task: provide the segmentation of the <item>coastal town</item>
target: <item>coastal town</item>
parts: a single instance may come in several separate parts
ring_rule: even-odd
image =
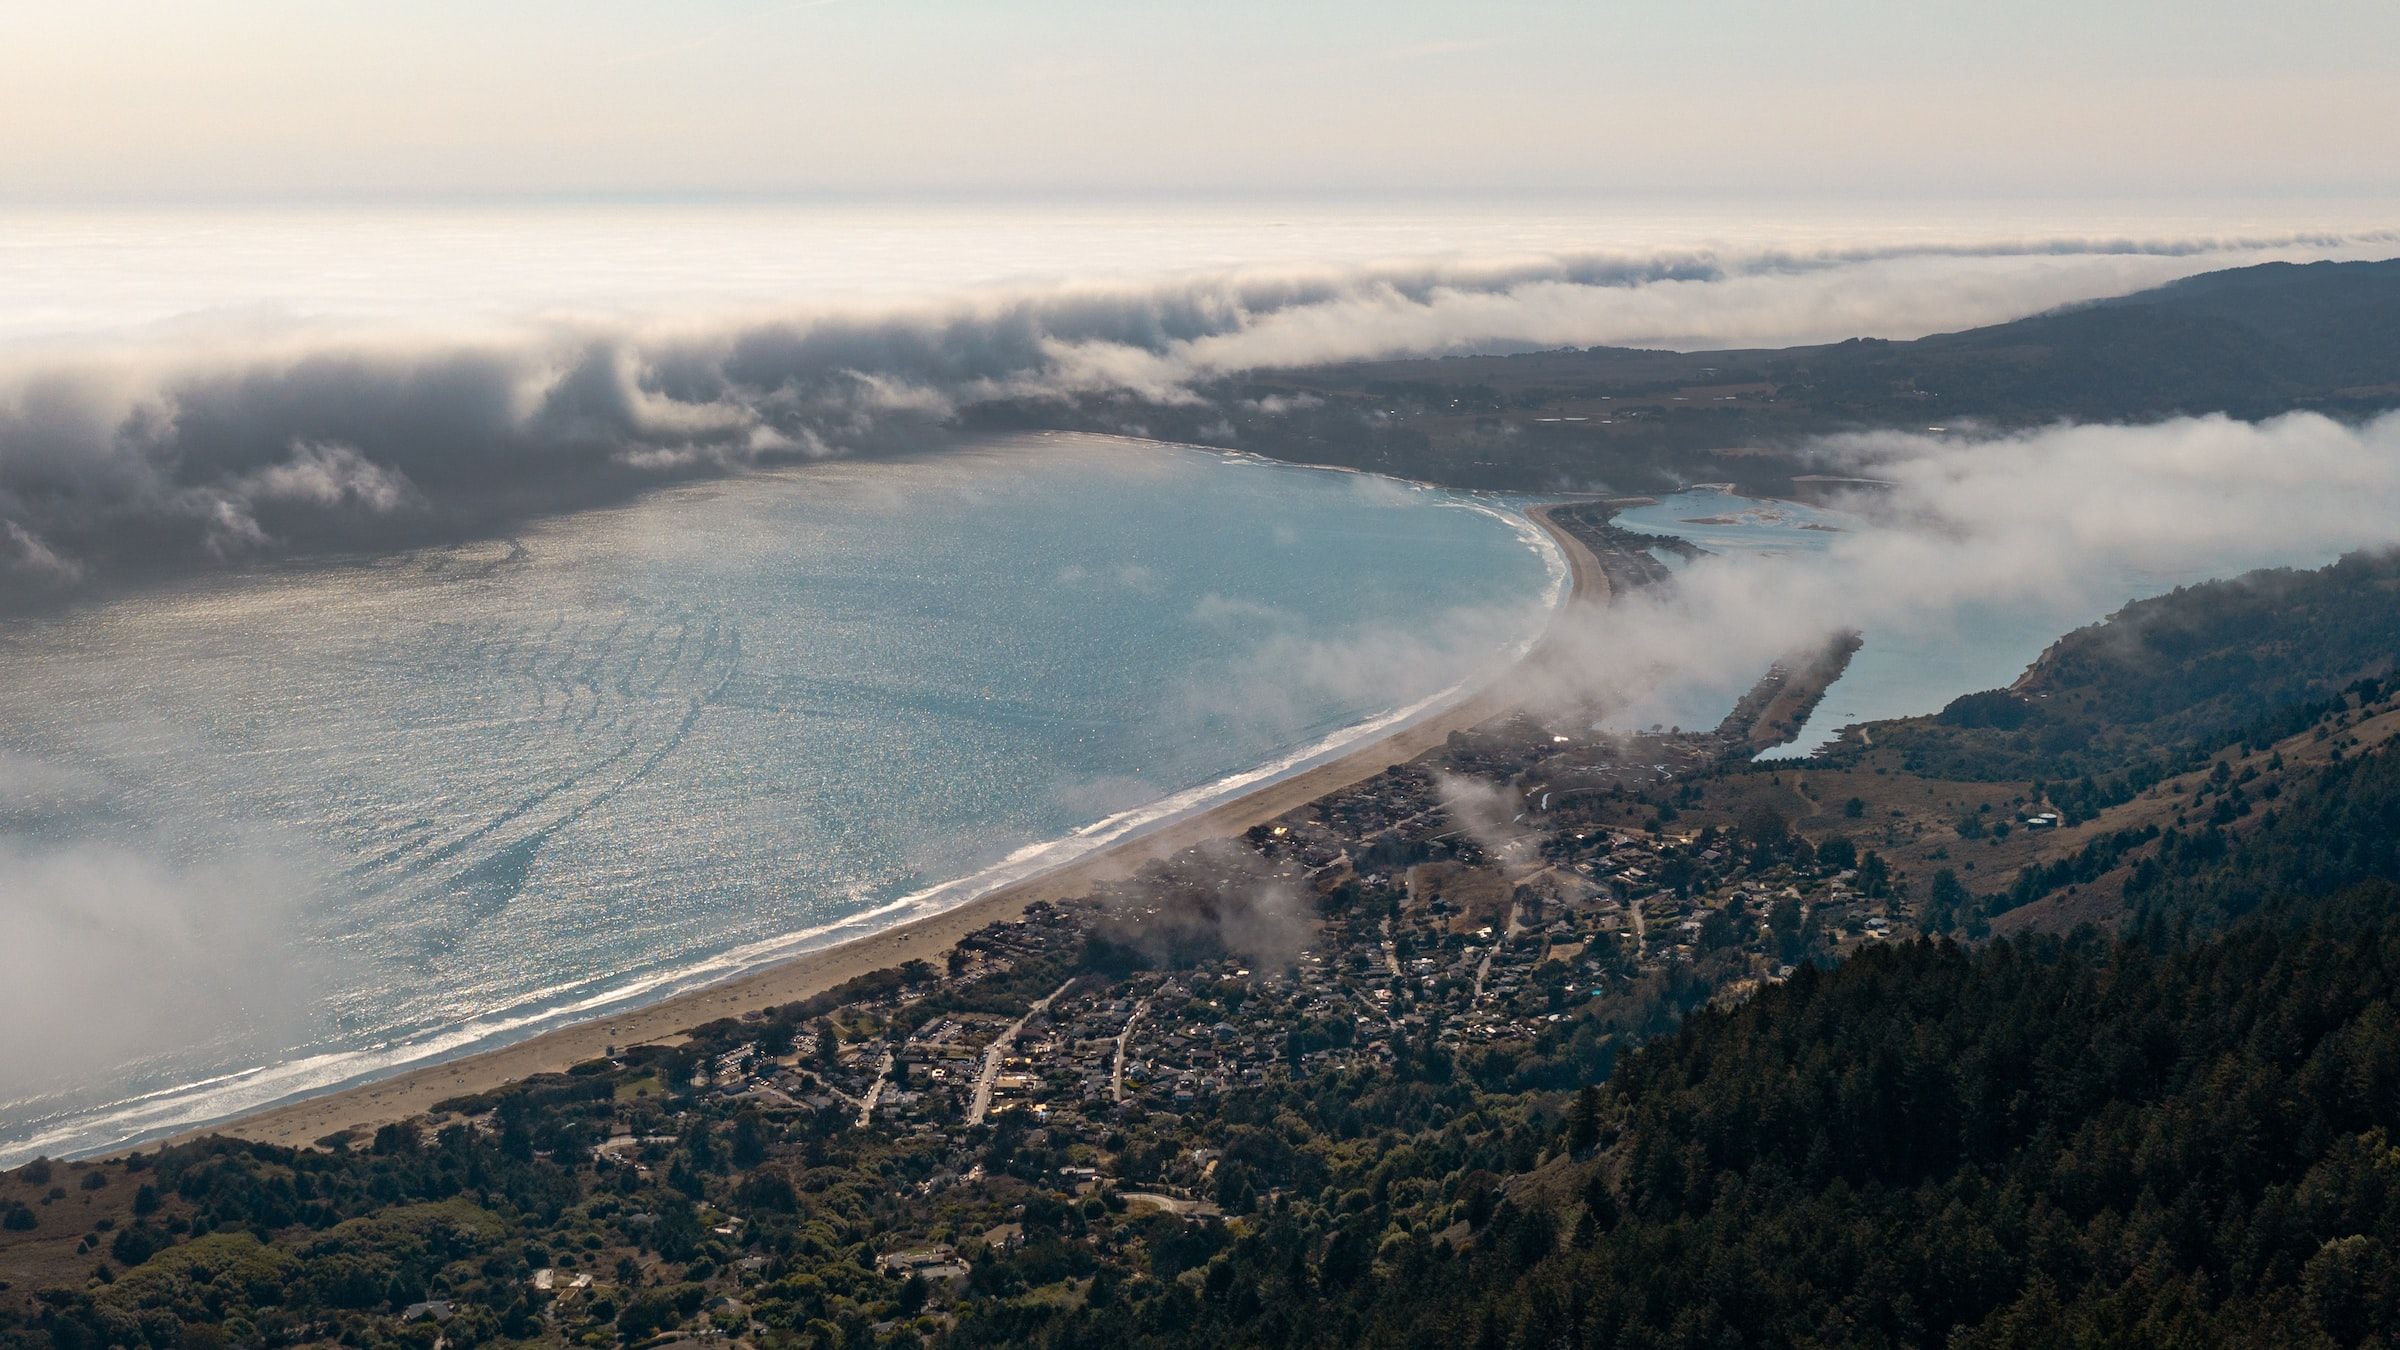
[[[581,1244],[525,1277],[555,1328],[622,1313],[628,1300],[706,1288],[689,1322],[702,1338],[742,1335],[791,1260],[768,1235],[819,1173],[798,1167],[720,1183],[711,1170],[770,1159],[795,1146],[822,1170],[868,1158],[893,1187],[846,1236],[882,1283],[886,1315],[864,1329],[872,1339],[949,1327],[954,1301],[1023,1287],[1060,1246],[1101,1255],[1139,1245],[1156,1265],[1184,1225],[1204,1252],[1233,1223],[1309,1199],[1259,1126],[1261,1107],[1379,1082],[1504,1086],[1545,1064],[1588,1076],[1695,1007],[1789,979],[1805,963],[1911,931],[1907,907],[1875,862],[1837,841],[1813,845],[1763,824],[1736,830],[1608,829],[1572,809],[1507,820],[1436,766],[1409,764],[1234,841],[1188,851],[1099,894],[976,930],[939,966],[920,961],[811,1002],[697,1028],[678,1046],[643,1046],[564,1075],[453,1103],[424,1124],[439,1138],[516,1138],[533,1158],[597,1170],[603,1192],[573,1216]],[[414,1127],[388,1127],[374,1138],[326,1142],[380,1152],[425,1146]],[[456,1317],[461,1301],[422,1299],[406,1311],[430,1327]]]
[[[1241,851],[1218,847],[1158,865],[1108,895],[1034,910],[971,936],[953,974],[920,968],[919,979],[829,1011],[790,1044],[764,1047],[756,1036],[717,1052],[697,1071],[715,1099],[765,1110],[853,1114],[857,1128],[944,1139],[953,1150],[948,1182],[973,1173],[975,1132],[1005,1125],[1078,1159],[1060,1174],[1080,1182],[1163,1185],[1197,1202],[1207,1196],[1207,1158],[1125,1175],[1106,1141],[1127,1123],[1207,1106],[1244,1089],[1434,1056],[1598,1034],[1611,1021],[1644,1017],[1661,987],[1702,987],[1721,1000],[1791,976],[1796,962],[1906,931],[1906,906],[1850,849],[1717,831],[1640,833],[1594,828],[1478,839],[1432,801],[1433,785],[1401,769],[1369,799],[1391,804],[1418,794],[1429,808],[1383,829],[1382,854],[1423,859],[1362,872],[1321,825],[1261,827]],[[955,1010],[984,986],[1021,988],[1024,971],[1068,974],[1023,1012]],[[1288,932],[1299,944],[1277,951],[1272,939]]]

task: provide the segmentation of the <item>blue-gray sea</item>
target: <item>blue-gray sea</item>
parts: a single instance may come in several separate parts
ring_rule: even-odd
[[[1545,622],[1563,581],[1555,552],[1507,504],[1349,474],[1127,442],[1047,436],[915,459],[833,462],[661,491],[625,507],[552,520],[509,540],[362,561],[220,575],[0,633],[0,850],[25,892],[5,897],[10,1024],[0,1028],[0,1160],[94,1148],[469,1049],[701,982],[957,900],[1328,752],[1507,661]]]

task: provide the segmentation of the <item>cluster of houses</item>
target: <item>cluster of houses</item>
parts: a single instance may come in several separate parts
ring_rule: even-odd
[[[853,1112],[865,1128],[951,1136],[962,1176],[973,1168],[972,1130],[1012,1121],[1098,1156],[1127,1119],[1184,1111],[1250,1087],[1364,1065],[1389,1065],[1400,1047],[1436,1044],[1453,1050],[1534,1040],[1648,974],[1678,964],[1700,967],[1729,995],[1789,976],[1795,961],[1907,930],[1894,900],[1861,895],[1853,870],[1780,859],[1762,871],[1748,850],[1698,835],[1559,825],[1549,816],[1468,831],[1451,816],[1425,769],[1402,768],[1252,834],[1243,861],[1198,851],[1088,901],[1049,907],[977,933],[953,969],[828,1020],[847,1029],[830,1052],[811,1035],[771,1060],[744,1046],[716,1063],[716,1092],[775,1104]],[[1096,933],[1141,950],[1145,922],[1176,914],[1156,890],[1207,884],[1214,867],[1223,888],[1283,886],[1309,911],[1288,951],[1208,949],[1112,971],[1087,959]],[[961,1011],[975,1000],[947,998],[935,1015],[907,1015],[927,999],[1006,975],[1028,960],[1067,977],[1029,1011]]]

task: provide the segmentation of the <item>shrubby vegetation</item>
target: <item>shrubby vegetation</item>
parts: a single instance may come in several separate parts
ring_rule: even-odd
[[[2310,727],[2343,694],[2370,702],[2388,692],[2387,677],[2400,653],[2400,555],[2353,554],[2320,571],[2272,570],[2186,588],[2129,605],[2109,620],[2062,637],[2016,688],[1963,695],[1935,716],[1878,726],[1875,744],[1899,748],[1911,773],[1946,779],[2038,782],[2070,817],[2087,817],[2200,764],[2229,742],[2267,743]],[[1862,747],[1850,741],[1834,753],[1855,758]]]

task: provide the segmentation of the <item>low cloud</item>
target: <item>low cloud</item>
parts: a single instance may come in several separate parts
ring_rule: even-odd
[[[1190,617],[1195,623],[1212,628],[1234,630],[1252,630],[1281,628],[1295,623],[1294,616],[1282,609],[1262,602],[1210,592],[1195,602]]]
[[[1196,401],[1195,386],[1240,371],[1364,358],[1570,344],[1755,345],[1872,334],[1895,337],[1989,322],[2225,265],[2386,249],[2392,238],[2294,236],[2269,239],[2051,239],[1998,244],[1913,243],[1847,250],[1458,259],[1333,270],[1256,270],[1158,283],[976,294],[947,304],[693,322],[544,325],[458,337],[235,324],[167,326],[134,346],[14,344],[0,360],[0,599],[159,566],[280,554],[375,550],[506,527],[527,516],[610,501],[657,482],[832,455],[935,447],[962,413],[983,403],[1124,394],[1168,403]]]
[[[1229,728],[1246,737],[1287,744],[1325,730],[1317,724],[1326,707],[1398,708],[1501,671],[1545,619],[1538,601],[1517,604],[1459,607],[1401,622],[1367,624],[1327,631],[1279,624],[1240,648],[1232,660],[1196,671],[1178,687],[1168,712],[1177,723],[1199,734]],[[1231,606],[1211,606],[1204,600],[1194,618],[1221,624],[1264,621],[1236,614]]]
[[[16,521],[0,521],[0,577],[11,577],[28,586],[49,586],[70,584],[81,579],[84,570],[80,564],[59,555],[48,543]]]
[[[1183,852],[1162,869],[1147,872],[1118,895],[1100,930],[1102,939],[1133,950],[1152,963],[1175,966],[1228,954],[1260,970],[1284,970],[1296,962],[1316,929],[1310,899],[1293,880],[1279,875],[1259,853],[1234,840],[1215,840]]]
[[[352,447],[332,444],[314,445],[295,445],[290,459],[255,472],[236,482],[243,496],[253,500],[296,503],[323,508],[349,507],[376,514],[388,513],[409,504],[416,494],[404,475],[371,463]]]
[[[13,816],[37,816],[70,811],[97,803],[104,795],[108,785],[98,772],[82,765],[58,762],[0,746],[0,825]]]
[[[1509,789],[1482,779],[1439,771],[1435,776],[1437,799],[1454,827],[1469,837],[1493,863],[1510,870],[1526,867],[1538,860],[1541,836],[1523,825],[1523,804]]]
[[[20,1100],[54,1094],[68,1100],[93,1082],[93,1065],[140,1065],[164,1047],[188,1047],[196,1026],[270,1046],[296,1026],[312,989],[306,952],[290,940],[291,926],[319,879],[292,859],[307,853],[286,840],[219,838],[204,845],[147,837],[75,841],[54,846],[0,835],[0,905],[12,925],[0,972],[0,1099]],[[51,785],[61,791],[82,790],[70,781]]]
[[[1680,686],[1739,687],[1779,657],[1851,628],[1865,631],[1945,622],[1967,605],[2015,607],[2074,624],[2134,599],[2117,579],[2129,572],[2165,577],[2228,576],[2263,565],[2326,562],[2334,551],[2400,545],[2400,413],[2356,427],[2309,413],[2257,423],[2214,417],[2178,419],[2146,426],[2062,426],[2019,435],[1980,438],[1882,434],[1832,441],[1820,448],[1828,468],[1885,479],[1892,487],[1847,501],[1866,524],[1833,537],[1823,553],[1704,557],[1679,573],[1673,586],[1619,597],[1605,609],[1582,614],[1559,634],[1553,658],[1526,672],[1535,705],[1560,718],[1602,709],[1614,725],[1647,725],[1661,695]]]
[[[2356,426],[2309,413],[2252,423],[2212,415],[2139,426],[2066,425],[2006,436],[1867,435],[1824,441],[1812,451],[1826,472],[1884,480],[1890,486],[1845,499],[1855,527],[1826,536],[1823,551],[1708,555],[1679,570],[1672,585],[1618,594],[1607,605],[1546,616],[1534,605],[1476,607],[1336,630],[1276,629],[1236,662],[1193,675],[1169,713],[1197,731],[1223,727],[1287,743],[1304,735],[1322,705],[1394,708],[1444,685],[1471,684],[1505,671],[1516,646],[1549,623],[1544,655],[1507,676],[1533,713],[1563,730],[1632,729],[1676,721],[1696,690],[1723,691],[1725,706],[1773,663],[1844,632],[1933,631],[1979,609],[2029,616],[2039,630],[2053,635],[2186,579],[2227,576],[2269,565],[2320,565],[2342,550],[2400,546],[2400,413]],[[1484,819],[1471,795],[1459,796],[1458,823]],[[1240,622],[1231,607],[1202,605],[1210,621]]]
[[[1313,411],[1324,406],[1324,399],[1315,395],[1297,392],[1297,394],[1271,394],[1260,398],[1240,400],[1240,406],[1244,411],[1267,416],[1282,416],[1297,412]]]

